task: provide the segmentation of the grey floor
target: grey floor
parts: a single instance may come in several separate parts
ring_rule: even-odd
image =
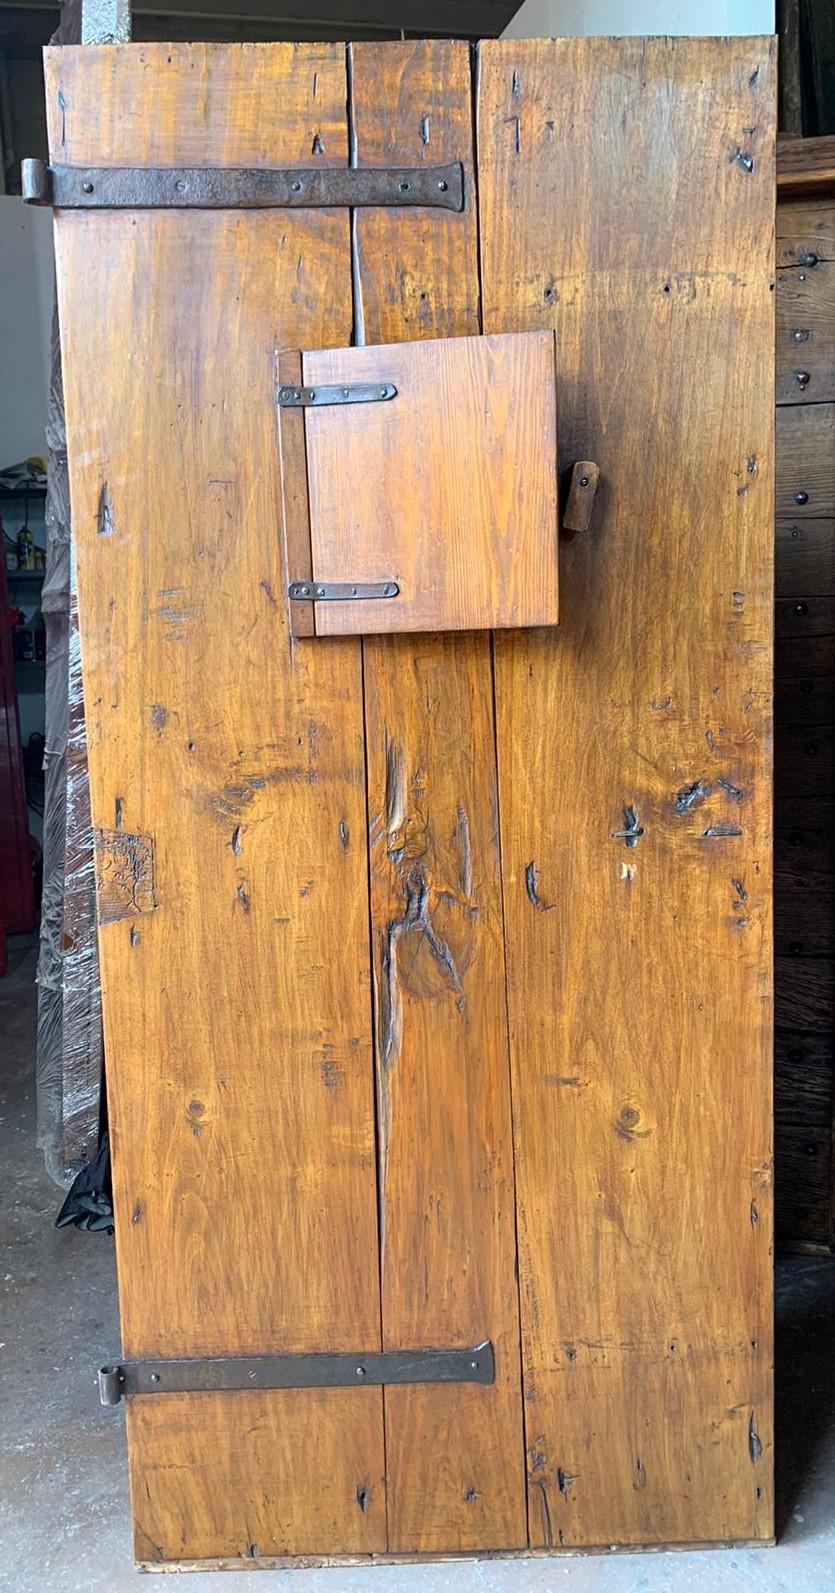
[[[113,1355],[118,1339],[112,1241],[105,1236],[53,1229],[60,1194],[45,1173],[34,1145],[34,953],[16,944],[10,976],[0,981],[0,1218],[4,1249],[0,1323],[0,1588],[11,1593],[122,1593],[139,1585],[131,1554],[122,1413],[99,1407],[92,1370]],[[780,1541],[773,1549],[587,1557],[310,1571],[190,1574],[183,1593],[255,1593],[280,1586],[290,1593],[557,1593],[725,1593],[822,1593],[835,1587],[835,1266],[826,1260],[800,1259],[781,1264],[778,1281],[778,1458]]]

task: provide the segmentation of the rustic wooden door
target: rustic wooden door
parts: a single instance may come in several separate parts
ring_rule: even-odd
[[[63,208],[55,221],[94,822],[122,1329],[125,1362],[338,1354],[355,1357],[492,1344],[495,1380],[141,1392],[126,1400],[136,1551],[143,1562],[398,1555],[764,1539],[771,1535],[770,766],[773,467],[774,59],[770,39],[508,41],[482,45],[477,76],[463,44],[102,47],[47,52],[51,160],[56,167],[464,167],[464,208]],[[542,329],[556,331],[560,462],[596,461],[601,481],[590,530],[562,540],[558,629],[291,640],[283,550],[276,390],[279,351]]]

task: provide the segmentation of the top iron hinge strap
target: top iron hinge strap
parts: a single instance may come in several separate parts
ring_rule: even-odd
[[[414,168],[294,168],[216,167],[124,168],[49,166],[36,158],[22,161],[22,192],[25,203],[63,208],[106,209],[237,208],[428,207],[462,212],[464,208],[464,181],[462,163]]]

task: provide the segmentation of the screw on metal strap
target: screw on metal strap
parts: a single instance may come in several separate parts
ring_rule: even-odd
[[[62,208],[214,208],[431,207],[461,212],[465,207],[462,163],[414,168],[385,168],[147,167],[129,168],[50,166],[39,160],[27,159],[22,162],[22,191],[25,202]]]
[[[115,1405],[126,1395],[313,1387],[456,1382],[492,1384],[495,1379],[493,1344],[487,1340],[471,1347],[388,1352],[326,1354],[322,1353],[166,1360],[162,1359],[127,1361],[121,1365],[102,1368],[99,1373],[100,1398],[104,1405]]]
[[[288,596],[293,601],[346,601],[393,598],[399,595],[399,585],[395,580],[373,583],[317,582],[308,580],[291,582],[288,588]]]
[[[355,383],[346,385],[296,386],[283,386],[278,390],[279,405],[284,408],[315,407],[376,402],[392,400],[398,391],[392,383]]]

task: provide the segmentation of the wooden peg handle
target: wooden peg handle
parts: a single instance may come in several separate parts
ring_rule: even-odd
[[[583,532],[589,529],[600,474],[598,465],[592,461],[577,461],[572,468],[569,489],[563,516],[563,528],[573,532]]]

